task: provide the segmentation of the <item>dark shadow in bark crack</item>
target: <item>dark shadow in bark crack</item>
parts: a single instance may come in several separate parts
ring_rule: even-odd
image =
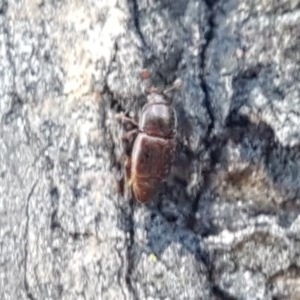
[[[300,176],[297,165],[300,164],[300,155],[299,146],[291,147],[283,146],[276,138],[273,129],[267,124],[261,121],[257,124],[251,123],[249,119],[245,116],[241,115],[237,112],[233,111],[230,115],[227,121],[228,133],[228,137],[233,143],[242,147],[242,158],[255,166],[261,167],[272,184],[274,189],[281,195],[282,199],[279,203],[270,203],[270,212],[276,210],[278,213],[279,222],[282,217],[281,214],[292,213],[296,210],[300,213],[300,187],[298,184]],[[251,152],[253,158],[259,158],[260,162],[249,160]],[[261,161],[261,166],[259,164]]]

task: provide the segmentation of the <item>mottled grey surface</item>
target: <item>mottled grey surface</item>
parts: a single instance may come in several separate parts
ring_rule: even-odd
[[[300,0],[230,0],[226,1],[192,0],[90,0],[86,1],[0,0],[0,299],[271,299],[300,299],[300,133]],[[119,194],[119,184],[123,171],[121,138],[124,131],[114,116],[118,113],[136,114],[145,102],[145,89],[151,82],[141,79],[141,71],[145,68],[152,72],[151,83],[160,88],[169,87],[176,78],[182,79],[183,87],[174,94],[174,104],[179,117],[177,157],[172,176],[156,199],[148,205],[133,203]]]

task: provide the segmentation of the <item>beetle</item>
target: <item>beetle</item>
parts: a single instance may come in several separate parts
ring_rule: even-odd
[[[170,100],[167,96],[165,91],[161,93],[152,88],[147,97],[147,103],[143,106],[138,123],[131,119],[122,115],[118,117],[124,122],[130,123],[134,128],[126,133],[122,138],[129,145],[125,165],[126,181],[131,192],[133,192],[135,199],[141,203],[147,203],[155,197],[163,181],[166,180],[171,170],[175,155],[176,140],[177,118],[176,112]]]

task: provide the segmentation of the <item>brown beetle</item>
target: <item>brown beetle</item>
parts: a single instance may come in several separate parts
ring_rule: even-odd
[[[175,139],[177,123],[176,113],[170,102],[164,93],[159,93],[153,88],[147,98],[147,102],[142,109],[141,116],[138,124],[132,119],[122,116],[119,118],[122,120],[130,123],[136,128],[127,132],[123,139],[128,141],[133,137],[135,137],[131,147],[128,148],[131,150],[127,158],[126,165],[126,172],[127,182],[137,201],[144,203],[148,202],[155,196],[159,189],[161,184],[168,176],[170,172],[174,158],[175,148]]]

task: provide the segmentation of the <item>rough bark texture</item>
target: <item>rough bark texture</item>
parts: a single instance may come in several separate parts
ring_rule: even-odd
[[[214,0],[90,0],[86,1],[0,0],[0,299],[300,299],[300,150],[300,2],[296,0]],[[179,118],[177,157],[172,179],[165,184],[159,196],[148,205],[140,205],[126,199],[118,192],[120,179],[123,172],[121,139],[123,131],[114,116],[121,112],[136,114],[145,102],[145,90],[150,82],[141,79],[140,73],[145,67],[151,72],[153,85],[162,88],[170,86],[177,77],[183,81],[182,89],[174,94],[174,104]]]

